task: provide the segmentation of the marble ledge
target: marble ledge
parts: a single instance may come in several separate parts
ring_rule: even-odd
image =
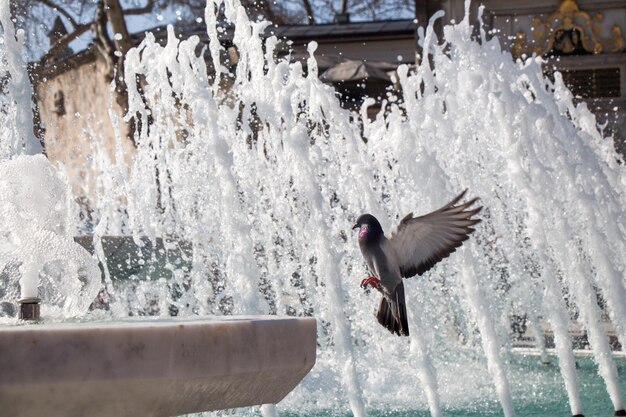
[[[207,318],[182,320],[177,319],[67,324],[42,324],[0,327],[0,409],[3,415],[36,417],[71,416],[115,417],[124,416],[172,416],[190,413],[279,402],[295,387],[314,365],[316,357],[316,320],[312,318],[262,316],[256,317]]]

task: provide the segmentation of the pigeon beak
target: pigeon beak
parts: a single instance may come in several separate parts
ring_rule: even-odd
[[[359,224],[355,224],[352,228],[352,230],[359,228]]]

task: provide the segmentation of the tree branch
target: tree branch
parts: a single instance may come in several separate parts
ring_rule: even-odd
[[[114,34],[115,35],[120,34],[122,39],[118,39],[118,36],[114,36],[114,40],[113,42],[117,50],[124,56],[131,46],[131,42],[130,37],[125,20],[125,12],[121,6],[119,0],[104,0],[104,12]]]
[[[89,30],[93,22],[89,22],[76,26],[74,31],[68,33],[60,38],[52,45],[48,51],[40,60],[42,64],[51,58],[57,55],[61,51],[66,48],[69,44],[71,42],[80,36],[84,33]]]
[[[347,12],[347,5],[348,1],[346,0],[342,0],[341,3],[341,9],[340,13],[345,15]]]
[[[143,7],[133,9],[125,10],[124,13],[126,15],[134,15],[145,14],[153,11],[154,5],[154,0],[147,0],[147,4]]]
[[[309,0],[302,0],[302,1],[305,11],[308,25],[314,25],[315,21],[312,7]]]
[[[78,22],[74,19],[72,15],[63,8],[57,5],[51,1],[49,0],[36,0],[40,3],[54,10],[56,10],[66,18],[75,29],[79,26]]]
[[[107,76],[112,79],[115,67],[114,56],[114,51],[115,49],[113,43],[109,37],[107,31],[107,15],[105,11],[105,6],[104,1],[100,1],[97,5],[95,16],[92,24],[93,40],[93,44],[96,49],[104,60],[107,67]]]

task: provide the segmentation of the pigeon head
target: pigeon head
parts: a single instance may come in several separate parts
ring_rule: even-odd
[[[358,238],[360,240],[364,239],[371,240],[378,237],[383,234],[382,228],[379,222],[373,215],[369,214],[364,214],[359,216],[353,229],[359,229]]]

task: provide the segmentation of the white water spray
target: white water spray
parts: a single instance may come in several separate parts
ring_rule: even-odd
[[[599,179],[612,187],[603,197],[614,200],[603,212],[614,220],[625,193],[618,176],[623,175],[606,149],[611,143],[595,144],[579,140],[574,154],[564,143],[569,134],[583,136],[590,132],[574,125],[591,117],[584,108],[569,108],[562,92],[540,76],[540,62],[531,60],[520,67],[494,41],[471,42],[469,20],[445,29],[447,52],[435,42],[430,29],[422,43],[431,52],[436,72],[426,59],[413,75],[405,67],[398,70],[405,105],[390,101],[387,117],[362,121],[366,145],[347,111],[340,109],[328,88],[317,81],[314,61],[309,60],[308,77],[301,76],[300,65],[273,60],[273,38],[268,39],[264,53],[257,35],[264,23],[250,24],[235,3],[226,2],[226,14],[236,25],[234,40],[241,54],[231,91],[220,91],[217,80],[204,79],[204,61],[193,58],[194,39],[178,44],[173,35],[164,49],[148,39],[140,49],[147,65],[127,66],[148,79],[148,107],[141,103],[129,114],[170,114],[170,118],[139,134],[139,161],[142,146],[149,150],[128,181],[141,189],[130,191],[131,196],[150,195],[153,203],[146,209],[143,205],[132,222],[138,234],[161,235],[160,227],[175,235],[198,236],[193,245],[222,267],[213,279],[223,282],[208,311],[222,311],[214,306],[233,304],[232,311],[275,311],[319,316],[321,336],[336,354],[321,353],[320,374],[333,368],[338,392],[344,391],[354,414],[365,415],[364,400],[382,401],[387,396],[398,401],[397,384],[381,389],[381,378],[359,377],[360,363],[384,363],[382,382],[396,373],[421,381],[431,413],[439,415],[442,403],[450,402],[454,387],[439,387],[436,376],[440,371],[422,343],[413,342],[412,350],[387,348],[386,333],[372,326],[371,318],[361,313],[373,309],[372,300],[350,290],[361,276],[360,258],[347,232],[351,220],[365,210],[393,220],[409,211],[431,209],[465,186],[482,197],[489,227],[479,231],[479,241],[466,244],[467,260],[451,257],[448,271],[463,270],[449,279],[454,297],[465,298],[454,288],[466,288],[470,303],[465,307],[474,311],[496,390],[506,415],[514,415],[514,400],[500,353],[508,330],[490,318],[495,314],[508,315],[506,293],[487,299],[480,294],[496,290],[495,280],[506,279],[517,308],[542,305],[530,300],[541,291],[524,291],[528,279],[546,287],[546,317],[552,323],[572,412],[578,413],[581,408],[560,286],[553,276],[530,278],[528,262],[540,254],[541,274],[569,270],[561,258],[572,254],[566,249],[575,223],[555,234],[552,225],[565,206],[551,197],[564,187],[577,187],[578,172],[567,176],[567,183],[550,181],[548,151],[559,167],[583,154]],[[232,249],[243,255],[255,253],[257,270],[231,269]],[[420,370],[409,377],[402,368],[402,353],[417,356]],[[261,287],[268,305],[247,308]],[[173,97],[184,102],[185,113],[172,114]],[[622,260],[604,257],[605,266],[621,270]],[[171,131],[185,130],[185,144],[173,139]],[[227,76],[227,70],[215,61],[216,77]],[[365,350],[352,346],[355,335],[364,341]],[[209,27],[209,39],[217,39],[217,29]],[[612,391],[616,381],[607,376],[607,387]],[[211,55],[215,60],[220,50],[211,45]],[[209,236],[222,243],[199,242]],[[160,195],[160,213],[152,211]],[[624,242],[610,242],[618,249]],[[353,274],[357,281],[344,281]],[[581,247],[594,248],[593,241]],[[154,151],[164,154],[154,159]],[[148,225],[141,218],[153,219]]]
[[[85,250],[72,240],[76,230],[71,214],[75,213],[67,180],[62,169],[56,170],[41,153],[42,149],[33,131],[32,90],[22,55],[24,36],[22,29],[16,32],[10,14],[9,1],[1,0],[0,5],[0,21],[3,31],[0,53],[0,77],[7,82],[8,97],[3,95],[0,122],[2,129],[0,136],[0,273],[2,277],[0,292],[9,305],[16,305],[18,300],[36,299],[41,296],[48,299],[42,310],[46,315],[76,316],[85,312],[98,292],[100,273],[97,264]]]
[[[0,71],[11,79],[7,84],[7,89],[13,102],[8,105],[3,111],[4,115],[7,119],[8,124],[3,124],[0,154],[0,158],[4,159],[15,154],[22,154],[33,155],[42,153],[42,148],[33,131],[33,118],[32,87],[29,80],[25,62],[22,55],[24,40],[24,31],[20,29],[16,31],[10,15],[10,4],[8,0],[1,0],[0,5],[0,21],[3,29],[2,40],[4,45],[0,50]]]
[[[517,394],[508,379],[505,355],[512,316],[534,315],[551,323],[572,413],[583,412],[567,328],[569,314],[561,293],[568,290],[587,330],[615,409],[621,406],[619,386],[598,318],[598,305],[581,297],[596,286],[607,301],[608,311],[623,344],[625,316],[617,294],[623,294],[626,244],[626,173],[612,148],[612,141],[598,134],[593,116],[583,105],[576,106],[558,76],[554,84],[544,78],[539,59],[516,64],[495,39],[472,40],[469,19],[444,28],[444,45],[438,44],[431,28],[420,42],[431,55],[414,72],[404,65],[397,70],[403,96],[390,95],[383,106],[388,111],[374,120],[362,119],[340,107],[333,90],[318,80],[314,59],[309,59],[305,76],[301,64],[274,58],[275,37],[264,40],[257,35],[267,23],[250,23],[236,0],[223,2],[226,15],[235,28],[234,40],[241,58],[234,75],[221,64],[214,4],[205,10],[214,78],[207,77],[207,62],[196,54],[199,39],[178,40],[170,28],[167,45],[161,46],[150,35],[127,55],[125,79],[143,81],[142,92],[130,86],[128,120],[135,118],[137,151],[131,167],[125,170],[122,154],[112,161],[103,156],[94,163],[94,190],[100,190],[93,214],[99,236],[129,234],[137,241],[162,239],[167,248],[192,247],[190,258],[167,259],[168,280],[111,277],[107,282],[114,294],[113,318],[131,314],[274,314],[312,315],[318,318],[319,358],[309,377],[276,408],[265,406],[261,411],[269,417],[285,409],[300,413],[327,408],[365,416],[369,408],[430,409],[433,416],[445,415],[445,409],[487,398],[500,401],[505,415],[514,416]],[[373,212],[388,231],[408,212],[425,213],[440,206],[465,187],[481,198],[483,223],[461,249],[414,284],[407,280],[407,301],[415,329],[425,328],[423,338],[408,340],[391,335],[372,317],[379,300],[357,287],[366,270],[350,227],[359,213]],[[464,382],[470,375],[475,385],[470,391]]]

